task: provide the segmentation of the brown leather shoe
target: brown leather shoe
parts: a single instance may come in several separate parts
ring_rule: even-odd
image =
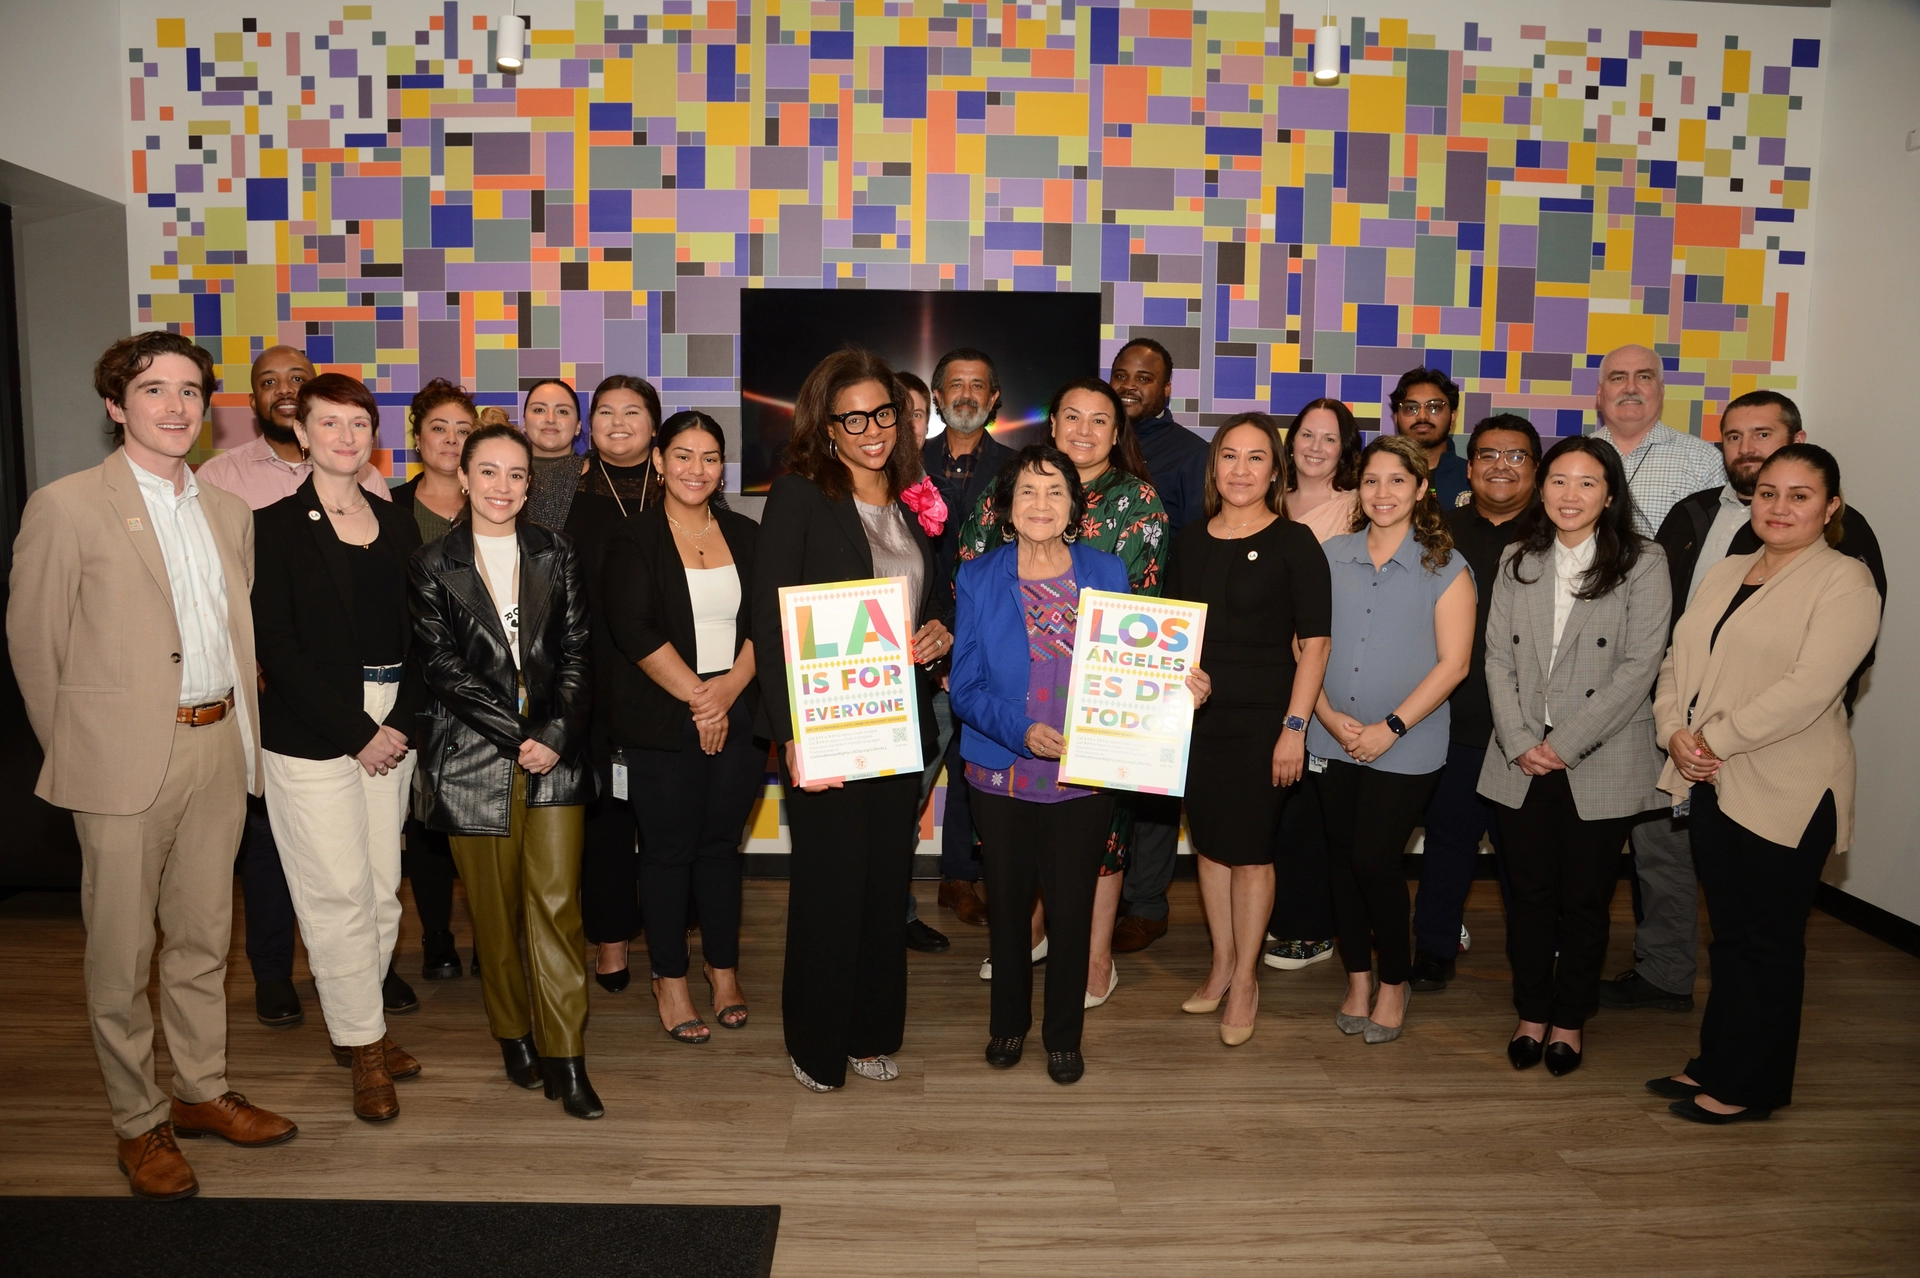
[[[392,1076],[387,1069],[385,1050],[382,1042],[352,1048],[353,1110],[357,1117],[370,1122],[385,1122],[398,1116],[399,1109]]]
[[[938,891],[938,904],[953,911],[963,924],[986,927],[988,920],[988,906],[978,893],[977,885],[968,881],[942,879]]]
[[[422,1070],[418,1061],[392,1041],[390,1037],[383,1037],[379,1044],[384,1048],[388,1073],[396,1081],[417,1076]],[[342,1067],[352,1067],[352,1049],[330,1043],[330,1050],[336,1064]]]
[[[198,1192],[197,1179],[175,1143],[172,1125],[163,1121],[142,1135],[117,1141],[117,1165],[127,1175],[133,1194],[157,1200],[174,1200],[192,1196]]]
[[[1149,920],[1142,917],[1128,914],[1121,917],[1115,927],[1111,947],[1114,953],[1128,953],[1143,950],[1166,933],[1168,925],[1166,920]]]
[[[172,1102],[170,1118],[175,1134],[184,1138],[197,1138],[208,1134],[218,1136],[236,1145],[254,1147],[276,1144],[292,1138],[297,1132],[297,1126],[286,1118],[252,1105],[239,1092],[229,1091],[212,1101],[189,1105],[176,1097]]]

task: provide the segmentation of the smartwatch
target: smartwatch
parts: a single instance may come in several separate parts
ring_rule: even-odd
[[[1397,737],[1403,736],[1408,732],[1408,727],[1396,713],[1390,713],[1385,717],[1384,722]]]
[[[1285,730],[1297,732],[1305,732],[1308,726],[1307,718],[1296,715],[1288,715],[1284,722]]]

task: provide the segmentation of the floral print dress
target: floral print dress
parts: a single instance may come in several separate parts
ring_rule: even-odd
[[[1133,593],[1158,597],[1162,589],[1162,562],[1169,543],[1169,520],[1154,486],[1111,466],[1089,485],[1078,537],[1081,544],[1117,555],[1125,563]],[[1003,544],[989,489],[968,515],[958,534],[957,564],[974,559]],[[1126,869],[1133,814],[1123,794],[1115,809],[1101,876],[1119,873]]]

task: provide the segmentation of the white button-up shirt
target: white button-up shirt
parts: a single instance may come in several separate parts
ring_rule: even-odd
[[[1752,511],[1729,483],[1722,488],[1714,519],[1702,541],[1685,602],[1690,604],[1707,571],[1727,556],[1732,541],[1741,527],[1749,525]]]
[[[229,628],[228,593],[219,551],[199,498],[199,489],[191,468],[185,468],[185,489],[177,495],[172,482],[133,463],[132,468],[166,567],[180,637],[181,678],[180,705],[197,705],[219,700],[235,688],[234,660]]]
[[[1726,473],[1720,449],[1708,441],[1656,422],[1637,448],[1621,456],[1635,507],[1635,528],[1643,537],[1653,538],[1673,505],[1683,498],[1725,482]],[[1609,429],[1604,425],[1594,432],[1594,437],[1615,444]]]

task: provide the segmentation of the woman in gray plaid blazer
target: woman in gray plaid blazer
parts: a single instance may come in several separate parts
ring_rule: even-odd
[[[1605,441],[1572,436],[1550,450],[1539,468],[1540,501],[1526,515],[1523,537],[1505,553],[1493,583],[1486,647],[1486,673],[1495,728],[1477,789],[1497,805],[1510,891],[1509,934],[1518,1025],[1507,1051],[1516,1070],[1541,1062],[1556,1076],[1581,1064],[1583,1022],[1594,1008],[1622,845],[1634,816],[1661,803],[1655,788],[1662,764],[1649,697],[1666,647],[1671,599],[1662,550],[1634,532],[1632,501],[1618,453]]]

